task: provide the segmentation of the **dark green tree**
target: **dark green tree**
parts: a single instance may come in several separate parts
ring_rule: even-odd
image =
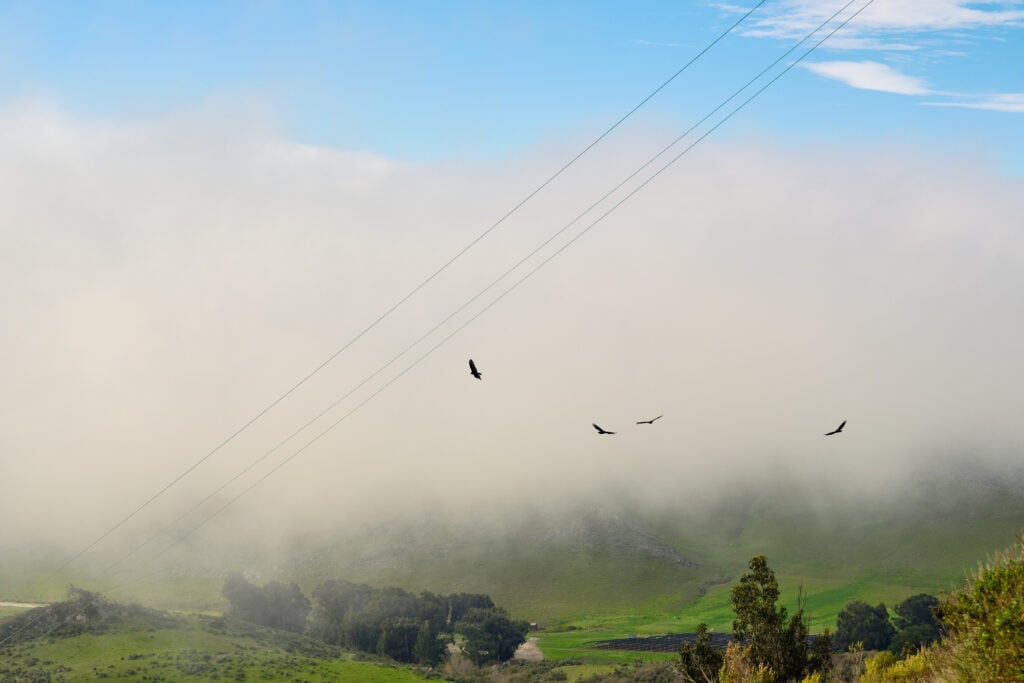
[[[935,596],[924,593],[920,593],[912,596],[895,606],[893,619],[896,629],[900,630],[911,626],[922,625],[933,627],[937,632],[942,630],[941,623],[934,613],[940,604],[939,599]]]
[[[266,609],[264,597],[258,587],[248,581],[240,573],[234,572],[226,577],[222,593],[229,602],[231,615],[242,620],[258,623],[263,619]]]
[[[851,645],[858,642],[862,643],[865,650],[883,650],[889,648],[896,631],[890,622],[888,611],[883,603],[873,607],[862,601],[854,601],[847,604],[838,615],[835,642],[837,648],[844,651]]]
[[[722,650],[711,645],[711,635],[706,623],[700,623],[697,628],[696,639],[694,643],[684,642],[680,644],[680,671],[684,680],[688,683],[712,683],[718,680],[718,672],[722,666],[724,655]]]
[[[445,660],[447,653],[446,642],[433,627],[429,620],[424,620],[417,633],[414,650],[416,661],[423,665],[436,666]]]
[[[495,607],[487,609],[471,608],[456,624],[456,632],[464,636],[466,640],[464,651],[469,659],[479,666],[490,661],[505,661],[511,659],[519,645],[525,642],[529,622],[512,620],[504,609]]]
[[[731,595],[735,617],[733,624],[734,637],[746,644],[744,657],[752,667],[766,666],[776,680],[800,680],[811,668],[807,643],[808,627],[804,615],[803,596],[801,590],[797,612],[788,618],[786,607],[776,607],[779,596],[779,586],[773,571],[769,567],[765,556],[756,556],[750,560],[749,570],[740,577],[739,583],[732,588]]]
[[[307,617],[311,610],[311,604],[296,584],[285,585],[279,582],[272,582],[263,587],[257,586],[248,581],[239,573],[231,573],[226,578],[222,593],[230,603],[230,614],[236,618],[269,627],[301,633],[305,631]]]
[[[269,613],[263,624],[271,627],[298,633],[304,632],[306,628],[307,618],[311,610],[311,604],[296,583],[286,584],[278,582],[272,582],[263,587],[264,596],[266,607]]]
[[[820,672],[822,681],[828,681],[833,670],[832,662],[832,635],[827,627],[823,633],[816,638],[810,648],[808,658],[809,670]]]
[[[335,580],[330,580],[319,585],[313,592],[317,608],[311,631],[326,642],[342,645],[369,652],[377,652],[383,629],[396,620],[403,619],[418,626],[421,607],[418,597],[398,588],[377,589],[367,585]],[[389,634],[389,638],[397,636]]]
[[[942,625],[934,612],[940,604],[937,597],[922,593],[908,598],[895,606],[893,620],[896,632],[889,646],[891,652],[898,655],[917,651],[920,647],[940,640],[944,633]]]
[[[470,610],[475,608],[484,609],[494,608],[495,606],[491,598],[485,594],[480,594],[454,593],[447,596],[448,612],[446,620],[450,628],[464,617]]]
[[[748,657],[754,666],[762,664],[767,666],[777,675],[781,674],[783,668],[782,631],[786,616],[785,608],[775,608],[779,595],[779,588],[774,573],[768,566],[766,557],[762,555],[751,558],[748,571],[742,575],[738,584],[732,587],[731,596],[734,612],[733,631],[735,638],[748,643]]]
[[[438,595],[430,592],[424,592],[419,595],[418,601],[417,614],[416,618],[418,622],[429,621],[431,630],[436,634],[449,629],[447,624],[448,608],[448,600],[447,596]]]
[[[781,645],[782,651],[782,665],[783,681],[792,678],[798,680],[803,676],[808,667],[809,649],[808,643],[809,627],[804,617],[805,601],[801,585],[798,593],[797,610],[787,621],[785,608],[780,608],[783,624]]]
[[[413,620],[402,617],[386,620],[380,627],[376,650],[378,654],[384,655],[401,662],[412,663],[417,661],[415,650],[418,628]]]

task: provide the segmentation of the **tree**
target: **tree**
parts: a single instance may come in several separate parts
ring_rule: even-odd
[[[896,633],[890,644],[889,649],[894,654],[917,651],[921,646],[928,645],[939,640],[944,632],[941,622],[933,612],[940,604],[937,597],[922,593],[908,598],[895,607],[893,620],[896,629]]]
[[[785,618],[785,609],[775,609],[779,594],[779,587],[773,571],[769,568],[764,555],[751,558],[748,571],[742,575],[738,584],[732,587],[731,595],[735,616],[733,623],[733,634],[739,641],[748,641],[747,656],[753,666],[764,664],[778,675],[782,672],[782,629]]]
[[[485,594],[480,594],[454,593],[447,596],[448,613],[447,620],[449,628],[462,619],[470,610],[475,608],[484,609],[494,608],[495,606],[491,598]]]
[[[417,662],[424,665],[436,666],[444,660],[447,654],[446,643],[432,627],[430,621],[424,619],[417,634],[414,650]]]
[[[266,599],[262,591],[243,577],[240,573],[234,572],[226,577],[222,593],[229,602],[231,615],[239,619],[253,623],[262,624],[268,617],[269,612]]]
[[[271,582],[262,588],[249,582],[241,574],[234,572],[226,577],[222,593],[230,603],[232,616],[242,620],[274,628],[301,633],[305,631],[307,617],[311,610],[311,604],[298,586],[294,583],[286,585],[279,582]]]
[[[809,654],[808,640],[809,630],[808,624],[804,618],[805,600],[801,586],[798,593],[797,610],[787,622],[785,617],[786,611],[784,607],[780,609],[783,625],[781,644],[782,654],[782,667],[781,671],[785,681],[791,677],[798,680],[802,677],[809,664],[808,658]]]
[[[469,659],[478,665],[491,661],[505,661],[511,659],[519,645],[525,642],[529,624],[525,621],[513,621],[504,609],[495,607],[487,609],[472,608],[456,624],[456,631],[465,637],[466,643],[463,649]]]
[[[449,629],[447,622],[448,612],[448,597],[428,592],[422,592],[418,599],[418,605],[416,618],[418,622],[429,621],[432,632],[436,634]]]
[[[835,642],[837,648],[844,650],[854,643],[861,642],[865,650],[883,650],[888,648],[896,632],[889,620],[889,615],[884,603],[873,607],[862,601],[854,601],[847,604],[838,615]]]
[[[342,645],[369,652],[378,651],[383,629],[396,620],[403,619],[415,625],[419,624],[419,601],[415,596],[399,588],[389,588],[377,589],[367,585],[338,580],[329,580],[319,585],[312,593],[318,605],[312,631],[329,643]],[[398,637],[389,632],[388,638]]]
[[[341,580],[328,580],[317,586],[313,593],[317,606],[309,631],[326,642],[368,652],[376,652],[404,662],[418,661],[432,666],[443,661],[447,653],[446,644],[457,625],[477,609],[485,613],[494,611],[494,604],[489,596],[481,594],[463,594],[439,595],[425,591],[418,596],[396,587],[377,588]],[[512,642],[517,629],[521,624],[525,635],[526,622],[512,622],[503,611],[504,620],[492,616],[483,620],[477,615],[467,623],[466,630],[474,633],[473,646],[493,659],[509,659],[524,638],[517,641],[507,651],[507,642]]]
[[[694,643],[684,642],[680,644],[680,670],[684,680],[688,683],[712,683],[718,679],[718,671],[722,668],[724,653],[719,649],[711,645],[711,635],[706,623],[700,623],[697,628],[696,639]]]
[[[744,656],[751,669],[767,671],[768,675],[780,680],[801,679],[810,668],[807,640],[808,629],[804,614],[802,590],[798,599],[798,609],[791,618],[787,618],[787,608],[775,606],[779,596],[779,587],[773,571],[768,566],[764,555],[751,558],[748,571],[742,575],[738,584],[732,587],[731,595],[735,617],[733,624],[734,637],[745,643]]]
[[[821,673],[821,680],[828,680],[833,670],[831,653],[832,645],[832,635],[827,627],[823,633],[816,638],[811,646],[808,658],[809,670]]]
[[[917,625],[924,625],[933,627],[939,632],[942,628],[941,623],[934,613],[941,603],[936,596],[921,593],[910,597],[895,606],[893,619],[895,627],[899,630]]]
[[[387,621],[381,626],[376,647],[376,652],[401,662],[412,663],[417,661],[415,650],[418,628],[412,619],[399,617]]]
[[[303,634],[306,628],[307,618],[311,610],[311,604],[296,583],[286,584],[278,582],[271,582],[262,588],[268,614],[263,622],[258,622],[271,627]]]

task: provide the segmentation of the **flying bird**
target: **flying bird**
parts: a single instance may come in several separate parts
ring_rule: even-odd
[[[845,425],[846,424],[846,420],[844,420],[836,429],[832,431],[825,434],[827,436],[837,434],[842,432]]]
[[[483,377],[477,369],[476,365],[471,358],[469,361],[470,372],[472,376],[479,380]]]
[[[609,435],[614,434],[617,432],[607,431],[605,430],[596,424],[591,425],[597,430],[598,434],[604,435],[608,434]]]
[[[636,424],[652,424],[657,420],[664,416],[660,415],[656,417],[649,420],[639,421],[638,420]]]

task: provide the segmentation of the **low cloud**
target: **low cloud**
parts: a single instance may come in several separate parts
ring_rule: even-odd
[[[715,495],[733,482],[780,470],[866,489],[900,486],[913,463],[939,449],[985,458],[1021,451],[1013,426],[1024,395],[1024,320],[1009,313],[1024,308],[1024,186],[971,155],[891,148],[779,148],[765,140],[703,144],[449,342],[316,442],[310,441],[429,349],[425,344],[368,383],[298,438],[276,445],[423,334],[639,164],[663,137],[648,129],[599,148],[262,419],[215,454],[122,531],[163,526],[265,453],[266,460],[215,498],[221,504],[292,454],[305,450],[210,526],[304,522],[343,525],[367,515],[392,515],[428,503],[462,517],[551,500],[586,500],[623,490],[652,500]],[[115,126],[79,121],[50,106],[20,103],[0,108],[1,251],[0,480],[1,548],[30,536],[82,546],[203,456],[407,294],[578,149],[573,141],[491,165],[410,165],[371,155],[304,146],[218,111]],[[429,338],[433,345],[491,298],[490,293]],[[469,357],[484,375],[481,382],[469,376]],[[843,435],[821,436],[846,419]],[[598,437],[593,422],[619,434]],[[663,413],[654,426],[634,423]]]
[[[925,95],[931,92],[921,80],[901,73],[882,63],[871,61],[828,61],[802,64],[805,68],[817,74],[843,83],[851,87],[906,95]]]

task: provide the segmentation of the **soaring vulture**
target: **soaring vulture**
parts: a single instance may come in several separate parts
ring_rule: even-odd
[[[842,432],[845,425],[846,424],[846,420],[844,420],[836,429],[832,431],[825,434],[827,436],[837,434]]]

